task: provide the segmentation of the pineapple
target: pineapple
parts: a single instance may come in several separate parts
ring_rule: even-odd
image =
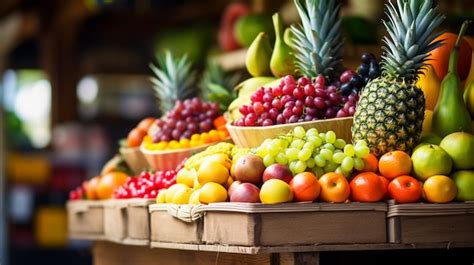
[[[191,98],[197,95],[197,88],[195,85],[195,73],[191,71],[192,64],[185,55],[179,58],[175,58],[168,50],[164,55],[158,57],[158,64],[159,68],[152,64],[149,65],[155,75],[151,80],[153,84],[153,88],[158,99],[159,100],[161,113],[163,114],[173,109],[177,100],[183,100]]]
[[[398,0],[395,7],[390,1],[386,4],[388,20],[383,22],[389,34],[383,40],[385,44],[382,60],[382,75],[368,83],[361,93],[355,114],[352,129],[352,141],[365,140],[373,153],[378,156],[393,150],[401,150],[410,153],[419,140],[424,117],[425,99],[422,90],[416,86],[417,76],[426,65],[429,52],[442,44],[433,41],[440,33],[433,34],[434,29],[443,21],[444,16],[440,14],[436,8],[432,8],[432,0]]]
[[[218,63],[211,61],[204,72],[200,85],[202,98],[209,101],[219,103],[220,108],[222,112],[225,112],[230,104],[237,96],[236,92],[232,89],[238,84],[241,75],[237,74],[230,75],[225,73],[221,66]]]
[[[315,77],[321,74],[330,80],[336,78],[338,73],[341,69],[342,47],[343,43],[341,35],[341,21],[339,17],[340,4],[336,4],[336,0],[294,0],[295,4],[301,20],[301,25],[291,26],[291,30],[294,36],[293,40],[293,44],[295,59],[295,65],[299,73],[308,77]]]

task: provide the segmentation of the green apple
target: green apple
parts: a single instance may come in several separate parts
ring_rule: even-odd
[[[449,155],[452,158],[455,169],[474,169],[474,135],[468,133],[460,132],[455,132],[444,137],[439,146],[444,149]]]
[[[455,182],[455,183],[457,187],[458,191],[456,199],[459,201],[474,201],[474,171],[470,170],[460,170],[462,171],[457,171],[451,176]]]
[[[421,146],[413,152],[411,159],[413,164],[413,169],[416,177],[423,181],[434,175],[447,175],[451,172],[452,166],[452,160],[448,153],[437,145],[431,144],[427,145]]]

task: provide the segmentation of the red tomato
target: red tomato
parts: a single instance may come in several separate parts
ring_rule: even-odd
[[[422,195],[422,186],[420,182],[416,179],[407,175],[403,175],[405,176],[400,176],[391,181],[388,187],[389,195],[393,199],[398,203],[411,203],[418,202]]]
[[[372,172],[366,172],[358,174],[350,183],[350,185],[352,196],[352,200],[362,202],[374,202],[381,201],[386,192],[384,181],[376,174]]]
[[[384,200],[389,199],[389,194],[388,189],[389,183],[390,183],[388,179],[382,176],[379,176],[384,183],[385,191],[383,198]]]
[[[290,187],[294,195],[294,199],[297,201],[313,201],[317,199],[320,193],[321,188],[318,180],[315,175],[309,172],[304,172],[298,174],[291,179],[290,183]]]

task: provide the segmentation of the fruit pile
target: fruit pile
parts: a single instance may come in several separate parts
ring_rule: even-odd
[[[228,138],[228,133],[225,127],[226,120],[219,114],[219,105],[216,103],[209,103],[201,101],[198,97],[182,101],[177,101],[173,109],[155,122],[156,127],[152,129],[149,136],[144,137],[144,147],[148,150],[170,150],[193,147],[210,143],[224,140]]]
[[[125,173],[118,171],[112,171],[110,172],[104,172],[102,175],[94,177],[89,180],[84,181],[81,186],[73,190],[69,194],[69,199],[72,200],[86,199],[87,200],[99,200],[108,199],[112,198],[115,190],[126,182],[129,177]]]
[[[284,136],[279,136],[273,139],[266,139],[256,150],[256,154],[263,159],[263,162],[266,167],[276,163],[283,165],[288,165],[293,174],[297,174],[306,171],[312,171],[315,175],[319,176],[329,172],[336,172],[348,177],[354,169],[361,170],[364,168],[364,163],[363,158],[370,152],[369,149],[364,141],[359,141],[354,145],[348,144],[342,139],[337,139],[336,135],[333,131],[321,132],[314,128],[305,131],[303,127],[298,126]]]
[[[242,105],[239,109],[243,117],[233,123],[237,126],[270,126],[276,124],[281,124],[292,123],[315,120],[349,116],[355,112],[355,107],[358,97],[356,93],[347,96],[343,96],[338,93],[336,85],[330,85],[326,87],[326,79],[320,75],[313,81],[305,77],[301,77],[296,82],[292,76],[285,76],[279,86],[272,88],[261,88],[251,95],[251,105]],[[347,104],[347,112],[343,109]]]
[[[148,132],[148,131],[155,121],[155,118],[145,118],[133,129],[130,131],[127,137],[127,146],[130,147],[138,147],[146,136]]]
[[[150,172],[146,171],[142,172],[139,176],[135,177],[129,177],[123,185],[114,190],[113,197],[117,199],[140,198],[155,199],[159,191],[159,190],[168,188],[176,183],[176,175],[179,170],[184,167],[184,160],[177,168],[173,170],[163,171]]]

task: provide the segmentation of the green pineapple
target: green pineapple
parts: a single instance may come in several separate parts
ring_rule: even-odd
[[[195,74],[192,70],[192,65],[185,55],[176,59],[168,50],[165,54],[158,57],[158,64],[159,68],[152,64],[150,66],[155,75],[151,80],[153,84],[153,88],[160,104],[160,109],[163,114],[173,109],[177,100],[185,100],[196,96],[198,91],[195,82]]]
[[[343,43],[341,35],[341,20],[339,17],[340,4],[336,4],[336,0],[294,0],[298,12],[301,19],[302,24],[290,27],[293,34],[293,44],[295,59],[295,65],[299,73],[308,77],[315,77],[321,74],[331,80],[338,76],[338,72],[342,69],[341,65],[342,57],[342,47]]]
[[[354,119],[352,130],[353,141],[365,140],[373,153],[378,156],[393,150],[401,150],[410,153],[418,142],[424,117],[425,101],[422,90],[416,86],[417,76],[427,64],[427,58],[432,50],[442,44],[433,40],[441,34],[432,34],[436,27],[440,25],[444,18],[432,4],[432,0],[398,0],[395,7],[390,1],[386,4],[388,20],[383,22],[389,34],[383,40],[385,44],[382,60],[382,75],[368,83],[361,93]]]
[[[210,61],[208,64],[206,69],[203,74],[200,85],[201,89],[201,94],[203,99],[209,101],[219,103],[220,109],[223,113],[226,111],[233,100],[237,98],[237,94],[233,88],[237,85],[240,78],[240,74],[226,74],[220,65],[214,61]]]

